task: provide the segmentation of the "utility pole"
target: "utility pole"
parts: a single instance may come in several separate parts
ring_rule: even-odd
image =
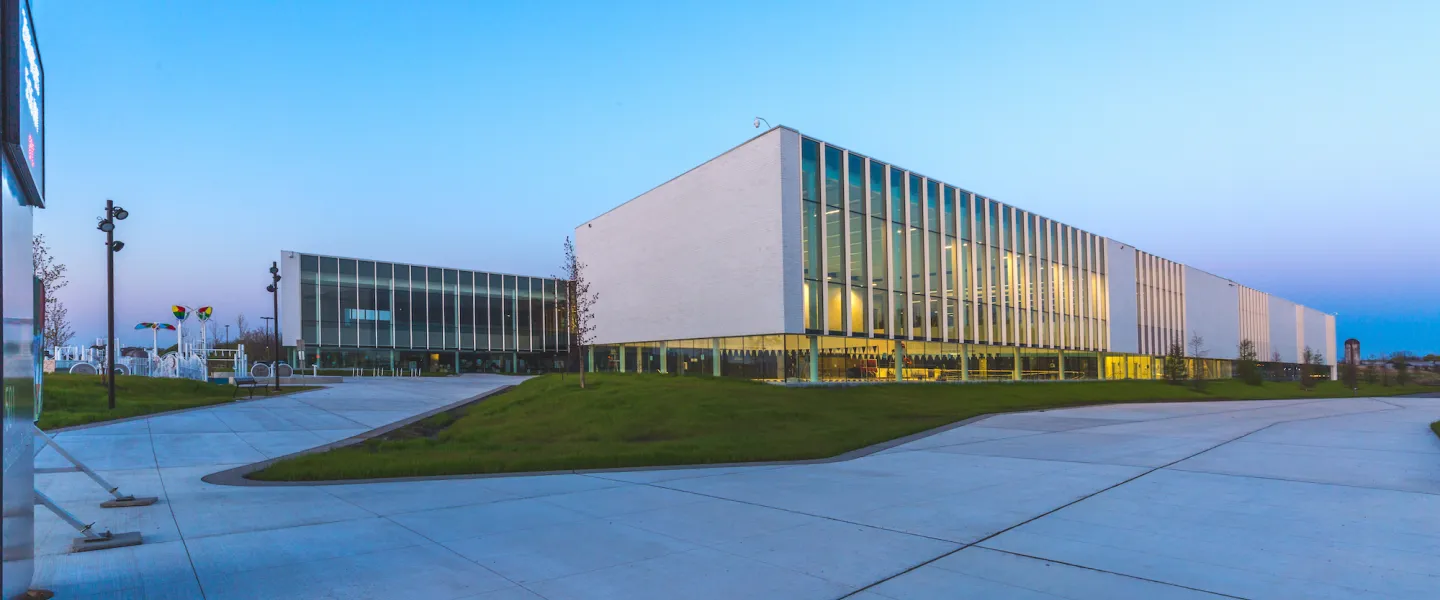
[[[274,358],[272,368],[272,374],[275,379],[275,388],[278,393],[281,389],[280,386],[278,368],[280,360],[279,349],[280,348],[278,326],[278,291],[281,278],[278,267],[278,262],[272,261],[272,267],[269,269],[272,276],[272,284],[266,288],[272,293],[274,305],[274,313],[273,320],[274,324],[273,341],[273,354]]]

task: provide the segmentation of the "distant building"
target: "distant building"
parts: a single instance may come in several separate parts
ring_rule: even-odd
[[[1351,338],[1344,341],[1344,353],[1345,351],[1344,363],[1351,365],[1359,365],[1360,361],[1360,343],[1357,339]]]

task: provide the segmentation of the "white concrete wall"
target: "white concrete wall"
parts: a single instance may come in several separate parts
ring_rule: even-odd
[[[1272,353],[1278,353],[1282,362],[1297,363],[1300,359],[1301,348],[1298,344],[1300,328],[1297,317],[1299,306],[1290,301],[1270,295],[1269,302],[1270,336]],[[1271,360],[1271,356],[1261,356],[1261,360],[1266,361]]]
[[[1110,345],[1109,352],[1138,353],[1139,343],[1137,326],[1138,318],[1136,274],[1136,249],[1107,238],[1107,266],[1107,287],[1109,303],[1109,313],[1108,320]]]
[[[575,239],[580,259],[588,265],[586,274],[598,299],[594,309],[594,344],[799,332],[787,326],[787,305],[793,302],[795,319],[801,318],[798,141],[793,131],[774,129],[575,228]],[[792,174],[782,167],[782,145],[795,145]],[[796,187],[793,207],[788,207],[783,181]],[[787,230],[794,229],[794,240],[787,239]]]
[[[1332,364],[1336,363],[1334,335],[1328,333],[1327,319],[1329,315],[1308,307],[1302,307],[1303,323],[1301,342],[1301,351],[1306,345],[1315,351],[1322,352],[1325,364]]]
[[[280,308],[280,324],[281,344],[287,346],[296,346],[302,335],[301,324],[301,296],[300,291],[301,275],[299,253],[292,251],[282,251],[279,262],[281,279]]]
[[[1187,356],[1192,353],[1189,343],[1194,334],[1204,338],[1205,356],[1211,358],[1235,359],[1238,355],[1239,333],[1240,329],[1239,286],[1233,282],[1187,266],[1184,268],[1185,286],[1185,339]]]

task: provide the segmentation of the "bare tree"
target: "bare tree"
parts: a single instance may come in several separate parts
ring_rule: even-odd
[[[565,286],[565,295],[563,311],[569,342],[570,363],[579,372],[579,386],[585,388],[585,358],[587,349],[593,341],[593,309],[598,299],[598,295],[590,290],[589,282],[586,278],[586,264],[578,258],[573,241],[567,236],[564,242],[564,256],[560,274],[556,278],[562,280]]]
[[[1190,353],[1195,362],[1194,367],[1191,371],[1191,386],[1198,391],[1204,391],[1206,374],[1203,367],[1203,359],[1208,352],[1205,345],[1204,338],[1197,334],[1193,334],[1188,342]]]
[[[68,285],[65,274],[68,269],[66,265],[57,261],[51,253],[42,233],[32,238],[33,259],[35,276],[40,281],[44,297],[42,339],[46,347],[63,346],[75,336],[68,320],[68,311],[60,301],[56,292]]]
[[[1303,388],[1310,389],[1315,386],[1320,376],[1320,368],[1324,365],[1322,353],[1306,346],[1303,351],[1300,378],[1300,382]]]

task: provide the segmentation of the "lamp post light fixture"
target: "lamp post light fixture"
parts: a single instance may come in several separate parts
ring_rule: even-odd
[[[113,200],[107,198],[104,217],[98,220],[97,228],[106,234],[107,274],[107,313],[106,368],[108,407],[112,411],[115,407],[115,359],[116,349],[114,295],[114,254],[123,249],[125,243],[114,239],[114,232],[117,221],[126,219],[129,215],[128,211],[114,204]]]
[[[272,375],[274,379],[276,392],[280,391],[279,373],[278,368],[280,360],[279,349],[278,292],[281,277],[279,273],[278,262],[272,261],[272,265],[269,270],[272,276],[272,284],[265,289],[272,293],[274,312],[273,320],[274,326],[273,332]]]

